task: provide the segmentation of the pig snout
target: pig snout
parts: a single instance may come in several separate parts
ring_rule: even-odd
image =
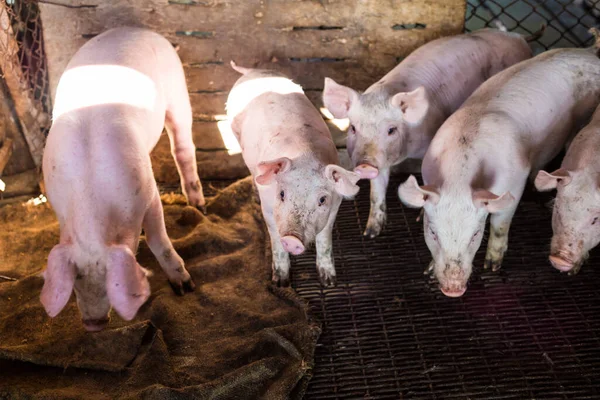
[[[554,268],[555,268],[563,272],[567,272],[571,270],[574,266],[574,263],[564,258],[559,255],[551,255],[550,254],[549,259]]]
[[[466,291],[466,287],[456,287],[448,288],[440,287],[440,289],[444,295],[448,296],[449,297],[461,297]]]
[[[281,242],[285,250],[286,251],[294,255],[300,255],[305,251],[305,247],[300,239],[294,235],[289,234],[281,237]]]
[[[583,262],[585,255],[582,254],[584,245],[583,240],[579,240],[575,237],[559,235],[555,235],[552,240],[549,260],[553,267],[562,272],[568,272],[577,271]]]
[[[549,260],[553,267],[562,272],[577,272],[580,267],[587,256],[577,256],[569,251],[560,250],[558,251],[552,251],[550,257],[549,255]]]
[[[438,279],[440,282],[440,289],[442,293],[449,297],[459,297],[463,295],[466,291],[466,283],[465,274],[463,270],[460,266],[452,266],[445,269],[442,276]]]
[[[89,332],[97,332],[102,330],[108,325],[109,321],[109,317],[107,315],[106,317],[98,319],[83,319],[82,321],[85,329]]]
[[[354,172],[358,173],[360,175],[360,179],[373,179],[377,177],[379,172],[377,167],[365,162],[361,162],[358,166],[354,168]]]

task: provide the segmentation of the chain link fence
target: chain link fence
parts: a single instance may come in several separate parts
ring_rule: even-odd
[[[14,104],[16,115],[19,119],[19,123],[33,159],[36,166],[40,166],[45,139],[50,126],[50,118],[51,106],[48,75],[43,43],[43,33],[38,1],[32,0],[0,0],[0,69],[7,88]]]
[[[472,31],[486,27],[493,27],[526,34],[530,34],[538,30],[544,22],[547,26],[543,35],[531,45],[537,53],[551,48],[566,47],[583,47],[593,45],[593,36],[587,31],[592,27],[600,26],[600,0],[467,0],[467,10],[465,18],[465,30]]]

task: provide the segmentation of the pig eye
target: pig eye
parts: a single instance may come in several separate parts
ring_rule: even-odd
[[[388,130],[388,135],[392,135],[396,133],[397,131],[397,127],[390,127]]]
[[[592,222],[592,223],[590,224],[595,225],[598,220],[598,217],[595,217]]]
[[[480,231],[479,229],[472,237],[471,242],[473,242],[478,235],[479,235]]]
[[[323,196],[319,198],[319,206],[321,206],[325,204],[326,202],[326,196]]]
[[[356,130],[354,125],[350,125],[350,130],[349,128],[350,133],[354,134],[355,132],[356,134]]]
[[[285,196],[285,192],[282,190],[279,195],[280,195],[280,198],[283,203]]]

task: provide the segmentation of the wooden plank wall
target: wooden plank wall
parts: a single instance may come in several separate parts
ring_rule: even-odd
[[[40,0],[52,95],[59,78],[70,58],[78,48],[95,35],[109,28],[126,25],[147,27],[162,34],[179,47],[179,53],[185,68],[195,119],[194,132],[201,178],[236,178],[247,173],[240,155],[228,156],[216,125],[215,116],[224,114],[224,104],[229,90],[239,75],[229,67],[229,60],[235,60],[238,65],[268,67],[280,70],[302,85],[309,97],[318,107],[322,107],[321,94],[324,77],[328,76],[341,83],[363,90],[382,76],[415,48],[438,37],[463,32],[466,0],[163,0],[53,0],[47,3]],[[158,181],[177,182],[177,173],[168,151],[168,142],[162,139],[154,154],[155,173]],[[337,145],[344,147],[345,135],[330,123]]]

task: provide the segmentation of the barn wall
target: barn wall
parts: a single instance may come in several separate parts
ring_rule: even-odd
[[[286,73],[303,87],[311,100],[320,108],[323,78],[327,76],[363,91],[415,48],[437,37],[463,32],[466,0],[398,0],[376,1],[334,0],[234,0],[54,0],[50,3],[40,3],[52,95],[62,72],[74,52],[93,36],[109,28],[126,25],[147,27],[161,33],[180,48],[179,53],[185,68],[195,120],[194,139],[198,149],[199,168],[202,177],[235,178],[247,173],[240,155],[228,156],[216,125],[215,116],[224,114],[224,104],[229,90],[239,75],[227,65],[232,59],[242,66],[272,67]],[[177,182],[176,170],[168,152],[168,141],[163,137],[153,155],[157,181]],[[337,145],[344,146],[344,135],[330,123]]]

